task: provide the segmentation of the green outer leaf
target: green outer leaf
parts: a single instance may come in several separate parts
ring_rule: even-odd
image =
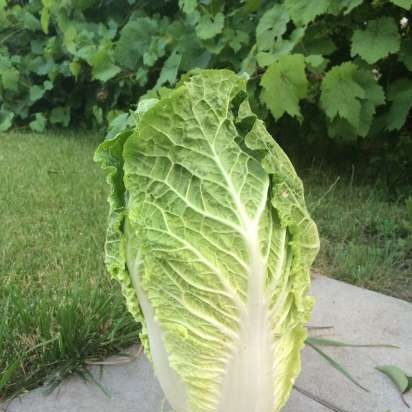
[[[303,55],[299,54],[282,56],[268,68],[262,77],[261,82],[262,89],[261,100],[268,107],[275,119],[282,117],[284,113],[288,113],[292,117],[302,118],[299,105],[299,101],[307,96],[308,86],[308,82],[305,72],[305,60]]]
[[[113,139],[107,140],[100,144],[94,156],[94,160],[99,163],[106,174],[106,179],[111,188],[108,199],[110,209],[109,214],[108,227],[106,235],[105,252],[105,262],[109,272],[113,277],[119,281],[122,287],[122,291],[126,299],[127,307],[130,312],[139,323],[143,323],[143,319],[137,298],[128,273],[126,269],[126,261],[125,240],[123,234],[123,229],[126,202],[125,197],[125,189],[123,181],[123,157],[122,155],[124,143],[131,134],[131,130],[127,130],[117,134]]]
[[[391,379],[394,384],[401,394],[406,392],[409,386],[409,380],[407,374],[403,370],[398,367],[394,365],[385,365],[383,366],[376,367],[376,369],[384,374]]]
[[[364,391],[369,392],[369,390],[363,386],[340,364],[324,352],[314,345],[310,343],[307,343],[309,347],[310,347],[314,350],[320,355],[332,366],[343,375],[353,383]]]
[[[358,55],[370,64],[372,64],[392,53],[397,53],[400,49],[400,36],[397,24],[392,17],[383,17],[369,21],[365,30],[355,30],[352,38],[351,53],[351,57]]]

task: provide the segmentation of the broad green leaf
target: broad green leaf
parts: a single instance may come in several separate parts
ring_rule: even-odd
[[[321,89],[320,103],[321,107],[331,121],[339,116],[345,119],[356,129],[359,127],[361,107],[360,99],[365,98],[365,91],[354,78],[359,68],[353,63],[347,62],[337,66],[333,67],[325,76],[322,82]]]
[[[376,81],[372,72],[361,69],[356,72],[354,77],[359,85],[362,87],[365,92],[364,98],[361,101],[360,120],[358,128],[356,130],[356,134],[363,137],[366,137],[372,124],[376,111],[376,107],[385,104],[385,95],[382,87]]]
[[[72,74],[73,74],[76,79],[80,73],[81,69],[81,63],[78,61],[72,61],[71,63],[70,61],[69,67]]]
[[[234,31],[230,29],[225,30],[226,34],[229,30],[232,33],[227,41],[229,45],[233,50],[233,51],[237,53],[244,46],[249,44],[250,38],[249,40],[249,35],[247,32],[240,30]]]
[[[332,120],[327,122],[328,136],[333,139],[339,140],[339,142],[357,142],[358,136],[356,130],[347,120],[339,117]]]
[[[59,124],[63,126],[63,127],[67,127],[69,125],[70,121],[70,108],[66,106],[65,107],[61,106],[57,106],[52,109],[50,113],[49,120],[52,124]]]
[[[400,48],[400,36],[397,24],[392,17],[382,17],[368,22],[365,30],[355,30],[352,37],[351,52],[351,56],[359,55],[361,57],[370,64],[372,64],[392,53],[398,52]]]
[[[199,38],[205,40],[211,39],[215,37],[222,32],[225,22],[225,18],[224,14],[219,12],[214,16],[209,15],[205,14],[202,14],[196,27],[196,32]]]
[[[334,36],[330,26],[326,26],[320,23],[314,23],[305,28],[304,36],[301,42],[297,47],[297,51],[305,55],[305,56],[312,55],[320,55],[327,56],[335,52],[337,48],[333,40]]]
[[[387,125],[387,130],[400,130],[405,123],[408,117],[408,115],[412,107],[412,81],[408,79],[399,79],[390,85],[388,92],[388,100],[392,103],[386,119]]]
[[[263,75],[260,83],[262,87],[261,99],[266,105],[276,120],[282,117],[285,112],[291,116],[301,119],[302,116],[300,110],[299,101],[307,96],[308,86],[308,81],[306,77],[304,56],[299,54],[284,56],[270,66]]]
[[[288,23],[290,19],[288,13],[282,5],[276,3],[272,8],[265,12],[260,19],[256,29],[256,44],[259,51],[271,49],[276,41],[285,33]]]
[[[69,52],[69,53],[74,54],[76,53],[78,37],[81,37],[81,33],[78,32],[79,29],[74,25],[70,25],[64,30],[63,37],[63,43],[66,48]]]
[[[245,9],[248,13],[252,13],[257,11],[261,7],[263,0],[245,0]]]
[[[36,113],[35,115],[35,119],[30,122],[29,125],[30,129],[35,132],[40,133],[44,131],[46,127],[47,121],[46,117],[41,113]]]
[[[348,14],[354,9],[363,3],[364,0],[341,0],[337,1],[331,1],[330,4],[329,11],[333,14],[338,15],[343,11],[344,15]]]
[[[282,56],[289,55],[298,43],[300,42],[304,35],[305,29],[301,27],[298,27],[291,33],[289,38],[282,38],[273,43],[272,49],[268,52],[264,51],[259,52],[255,55],[258,63],[260,67],[265,67],[269,66],[278,60]]]
[[[163,66],[158,80],[156,84],[156,88],[157,88],[167,83],[174,85],[176,81],[178,72],[182,57],[180,54],[174,51],[166,60]]]
[[[256,45],[252,47],[252,48],[244,60],[243,60],[241,64],[242,72],[246,72],[249,76],[253,75],[256,71],[257,67],[256,52]]]
[[[49,28],[50,13],[48,7],[43,7],[41,13],[40,23],[42,29],[45,34],[48,34]]]
[[[39,21],[29,10],[25,9],[21,9],[21,15],[17,17],[21,21],[24,28],[31,31],[36,31],[42,28]]]
[[[144,53],[143,54],[143,61],[144,65],[148,67],[152,67],[159,59],[160,58],[164,56],[166,47],[166,44],[163,38],[158,37],[154,37],[151,41],[148,47]]]
[[[110,51],[105,48],[102,48],[95,53],[87,62],[92,66],[92,78],[105,82],[116,76],[121,70],[121,68],[113,63],[112,60]]]
[[[364,391],[369,392],[369,390],[360,384],[343,366],[317,347],[311,343],[307,343],[308,345],[309,346],[313,349],[321,356],[332,366],[339,372],[343,375],[353,383]]]
[[[12,122],[14,118],[14,113],[3,109],[0,109],[0,132],[4,132],[11,128],[12,126]]]
[[[42,98],[45,92],[45,89],[42,87],[38,85],[34,85],[30,87],[29,96],[30,94],[30,99],[33,103],[34,102]]]
[[[318,68],[324,65],[325,61],[325,58],[321,55],[316,54],[314,55],[310,55],[305,57],[305,59],[306,63],[307,63],[314,68]]]
[[[46,91],[52,90],[53,88],[53,82],[49,81],[50,80],[46,80],[43,82],[43,86]]]
[[[198,2],[197,0],[179,0],[179,6],[182,10],[184,13],[189,14],[193,13],[196,10]]]
[[[387,365],[383,366],[376,367],[376,369],[384,374],[392,380],[392,381],[400,392],[400,393],[404,393],[408,390],[409,384],[409,378],[407,374],[403,370],[398,367],[394,365]]]
[[[117,42],[114,51],[115,61],[122,66],[131,70],[136,70],[142,60],[143,55],[148,48],[153,38],[157,36],[159,32],[158,24],[156,20],[148,17],[136,17],[129,20],[121,31],[119,40]]]
[[[285,404],[299,369],[301,348],[306,337],[305,327],[313,301],[305,296],[309,280],[309,265],[315,257],[319,243],[316,229],[306,210],[302,184],[286,156],[250,109],[247,99],[245,79],[227,70],[204,70],[185,78],[140,116],[134,130],[102,144],[95,155],[108,172],[112,187],[106,259],[110,270],[121,282],[134,300],[138,297],[149,339],[145,341],[145,348],[152,358],[156,373],[174,410],[208,412],[217,410],[243,412],[278,412]]]
[[[49,75],[54,71],[56,70],[56,64],[54,60],[50,57],[41,56],[37,56],[33,59],[30,59],[28,66],[28,69],[36,74],[41,76],[45,75]]]
[[[19,71],[11,65],[7,66],[9,67],[2,68],[0,67],[1,73],[0,71],[0,75],[3,87],[7,90],[17,91],[18,89]]]
[[[410,10],[412,7],[412,0],[390,0],[392,3],[400,7],[405,9],[406,10]]]
[[[108,127],[108,132],[105,137],[107,139],[112,139],[127,127],[131,119],[129,113],[120,113],[111,120]]]
[[[318,16],[322,14],[326,13],[329,7],[331,0],[318,0],[314,1],[300,0],[285,0],[284,5],[292,19],[296,23],[305,25],[311,22]]]
[[[401,45],[401,49],[399,55],[399,60],[406,66],[408,70],[412,72],[412,42],[410,38],[406,38],[408,39],[403,40]]]

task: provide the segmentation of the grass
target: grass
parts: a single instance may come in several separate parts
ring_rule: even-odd
[[[79,371],[87,358],[93,356],[103,356],[137,341],[137,327],[125,309],[117,283],[109,280],[105,272],[103,261],[103,250],[106,216],[106,187],[100,168],[91,160],[98,141],[95,136],[75,136],[11,134],[0,136],[0,218],[1,222],[0,239],[0,396],[37,386],[47,378],[51,384],[73,371]]]
[[[118,285],[107,277],[103,263],[103,248],[107,209],[106,200],[107,189],[102,174],[91,158],[98,142],[97,136],[75,135],[37,135],[13,133],[0,137],[0,394],[0,398],[37,386],[47,380],[52,386],[72,372],[81,372],[85,361],[91,357],[102,357],[136,341],[138,328],[125,309]],[[308,204],[319,226],[322,248],[314,269],[355,284],[411,300],[411,237],[404,223],[408,219],[404,202],[391,200],[387,192],[378,185],[363,185],[356,180],[342,178],[334,184],[336,177],[318,167],[313,167],[303,173],[307,191]]]
[[[361,178],[357,181],[356,176],[336,176],[317,167],[313,167],[303,173],[308,206],[318,226],[321,240],[321,249],[314,266],[314,270],[353,284],[410,301],[412,301],[412,215],[407,208],[405,200],[395,199],[381,183],[364,182]]]

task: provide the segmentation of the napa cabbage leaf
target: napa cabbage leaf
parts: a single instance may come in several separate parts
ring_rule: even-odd
[[[142,325],[141,339],[168,400],[176,412],[277,412],[285,405],[300,368],[300,353],[307,335],[305,325],[310,315],[313,302],[307,295],[310,279],[309,268],[319,248],[317,229],[306,208],[302,183],[288,158],[252,111],[248,102],[245,79],[227,70],[203,70],[187,76],[172,90],[163,93],[160,99],[143,100],[134,114],[135,126],[102,143],[94,156],[105,170],[111,189],[109,198],[110,213],[106,245],[106,263],[111,274],[120,281],[130,311]]]

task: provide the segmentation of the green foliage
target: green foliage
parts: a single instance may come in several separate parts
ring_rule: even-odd
[[[299,101],[307,96],[308,83],[305,72],[305,65],[304,56],[300,54],[290,55],[282,56],[267,69],[261,80],[262,92],[261,100],[265,103],[271,112],[275,119],[281,118],[285,112],[292,116],[300,118],[302,117],[299,105]]]
[[[375,20],[371,20],[368,24],[365,30],[355,30],[352,39],[352,44],[351,55],[354,56],[358,55],[370,64],[372,64],[392,53],[398,52],[400,48],[400,35],[396,21],[390,17],[382,17]]]
[[[128,113],[143,95],[153,96],[165,87],[173,87],[180,75],[196,68],[226,68],[250,75],[249,90],[254,107],[265,120],[268,127],[285,141],[300,141],[317,142],[317,149],[327,140],[346,145],[355,145],[367,151],[372,146],[396,145],[410,133],[410,105],[412,59],[411,0],[382,0],[370,2],[363,0],[321,0],[314,2],[299,0],[246,0],[239,2],[216,0],[177,0],[167,2],[156,0],[139,5],[133,1],[93,0],[32,0],[25,2],[0,1],[0,131],[25,126],[38,130],[55,125],[59,127],[83,126],[107,129],[108,124],[119,115]]]

